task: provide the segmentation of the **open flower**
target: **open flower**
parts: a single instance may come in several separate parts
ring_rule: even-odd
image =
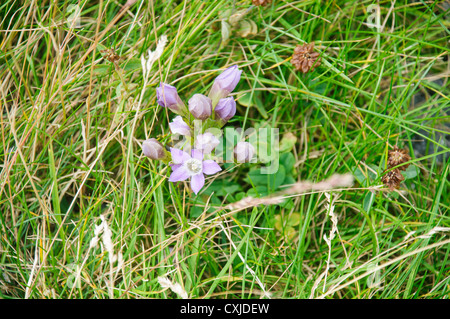
[[[190,136],[191,134],[191,130],[188,124],[185,122],[184,121],[181,116],[176,116],[172,122],[170,124],[169,122],[169,127],[172,133],[175,134],[177,133],[184,136]]]
[[[209,132],[205,132],[207,133],[197,135],[196,141],[195,144],[195,148],[199,150],[202,150],[204,154],[208,154],[212,152],[217,146],[220,142],[215,135]]]
[[[174,182],[183,181],[190,178],[190,185],[193,192],[197,194],[204,185],[205,181],[204,174],[211,175],[221,171],[220,167],[214,160],[203,160],[203,151],[195,149],[191,150],[191,155],[179,149],[171,148],[171,152],[173,164],[171,166],[173,170],[169,178],[169,182]]]

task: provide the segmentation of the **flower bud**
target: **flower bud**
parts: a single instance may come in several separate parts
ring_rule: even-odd
[[[155,139],[154,138],[150,138],[150,139],[144,141],[142,145],[142,148],[144,155],[152,159],[157,160],[162,160],[166,158],[167,158],[167,152],[162,144]]]
[[[212,152],[217,146],[220,142],[212,133],[208,132],[205,132],[207,133],[197,135],[196,141],[195,144],[195,149],[197,149],[202,150],[204,154],[208,154]]]
[[[234,150],[234,154],[237,162],[242,163],[251,161],[255,153],[255,149],[250,143],[246,142],[238,142]]]
[[[185,122],[184,121],[181,116],[176,116],[173,121],[169,123],[169,127],[171,131],[173,134],[177,134],[177,133],[184,136],[190,136],[191,134],[191,129],[187,123]]]
[[[186,107],[180,98],[175,87],[164,83],[161,83],[159,87],[156,90],[157,96],[157,100],[158,104],[164,107],[168,107],[172,111],[177,114],[182,114],[186,112]]]
[[[216,78],[211,89],[209,96],[215,103],[212,103],[215,105],[220,99],[224,98],[234,90],[240,79],[242,71],[238,70],[238,66],[236,65],[230,67],[224,71],[218,76]]]
[[[193,116],[197,119],[204,120],[210,117],[212,112],[212,106],[211,99],[201,94],[194,94],[192,98],[188,101],[189,106],[189,110]]]
[[[216,119],[220,119],[224,124],[226,122],[234,116],[236,112],[236,104],[235,100],[231,97],[227,97],[229,98],[220,99],[216,106],[214,110],[216,115]]]

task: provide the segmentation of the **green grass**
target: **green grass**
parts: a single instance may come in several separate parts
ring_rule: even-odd
[[[448,81],[450,18],[443,1],[379,1],[382,30],[368,27],[370,1],[274,1],[267,7],[252,7],[250,1],[138,1],[122,12],[118,1],[48,1],[6,0],[0,6],[0,112],[0,298],[176,298],[180,297],[159,284],[158,276],[165,276],[181,285],[191,298],[322,298],[398,298],[423,299],[448,298],[450,292],[449,143],[450,106]],[[236,63],[243,72],[234,96],[239,98],[236,115],[227,125],[237,127],[273,127],[296,136],[296,143],[283,153],[283,172],[262,178],[254,171],[258,164],[222,165],[228,171],[207,180],[207,187],[196,197],[184,183],[168,183],[170,167],[142,156],[141,143],[150,136],[170,144],[169,123],[174,115],[156,103],[156,88],[161,80],[176,86],[185,102],[195,93],[207,93],[215,77],[225,68]],[[321,181],[336,173],[354,173],[356,180],[352,187],[330,191],[338,220],[336,236],[328,247],[323,235],[329,236],[333,225],[327,213],[327,201],[322,190],[289,196],[282,205],[264,205],[233,211],[226,206],[244,197],[270,195],[295,181]],[[407,148],[412,156],[410,168],[399,190],[391,191],[380,183],[389,145]],[[222,43],[221,20],[228,10],[250,9],[245,18],[254,21],[258,33],[242,38],[235,29],[227,42]],[[314,41],[323,64],[308,74],[297,73],[290,62],[295,45]],[[112,233],[115,254],[122,253],[123,262],[110,263],[110,254],[100,247],[90,248],[96,225],[100,225],[100,215],[104,215]],[[143,78],[140,59],[149,49],[154,50],[159,37],[164,34],[170,39],[161,58],[154,64],[147,81]],[[80,28],[69,28],[71,4],[81,7]],[[113,48],[122,58],[117,69],[100,51]],[[417,152],[416,139],[424,139],[430,147],[441,145],[437,152]]]

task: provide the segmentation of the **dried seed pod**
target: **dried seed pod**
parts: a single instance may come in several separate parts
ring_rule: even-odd
[[[395,169],[388,172],[383,176],[381,180],[385,186],[390,187],[388,188],[392,191],[397,188],[399,188],[400,184],[404,179],[404,177],[401,173],[399,169]]]
[[[294,53],[292,57],[291,63],[295,66],[296,70],[301,72],[306,73],[310,70],[312,70],[321,64],[318,52],[313,52],[314,46],[314,42],[309,44],[299,45],[294,49]]]
[[[120,61],[120,60],[124,58],[118,55],[117,55],[114,49],[109,49],[105,50],[101,50],[100,52],[104,54],[104,58],[111,62],[115,64]]]
[[[396,146],[394,146],[393,150],[389,150],[388,153],[388,157],[387,161],[388,167],[394,167],[402,164],[407,162],[412,159],[411,158],[408,153],[408,150],[402,149],[400,149]],[[399,170],[406,170],[406,168],[410,165],[408,164],[398,167]]]
[[[264,6],[269,4],[273,1],[269,0],[252,0],[253,5],[258,6]]]

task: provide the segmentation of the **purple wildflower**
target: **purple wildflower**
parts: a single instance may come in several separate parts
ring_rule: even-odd
[[[228,98],[220,99],[214,110],[216,115],[216,118],[221,120],[222,124],[224,124],[235,115],[236,111],[236,103],[234,99],[235,98],[229,97]]]
[[[174,182],[183,181],[190,178],[190,185],[193,192],[197,194],[204,185],[205,181],[204,174],[211,175],[221,171],[220,167],[214,160],[203,160],[203,154],[201,150],[194,149],[191,151],[191,155],[179,149],[170,148],[173,163],[171,166],[173,170],[169,178],[169,182]]]
[[[204,120],[210,117],[212,112],[212,106],[211,99],[201,94],[194,94],[192,98],[188,101],[189,106],[189,110],[193,116],[197,119]]]
[[[162,144],[155,139],[154,138],[150,138],[150,139],[144,141],[142,145],[142,148],[144,155],[152,159],[157,160],[161,160],[166,158],[167,156],[167,152]]]
[[[240,80],[240,78],[242,71],[238,69],[238,65],[233,65],[225,70],[218,76],[216,78],[211,89],[209,96],[214,101],[213,105],[219,101],[220,99],[224,98],[234,90]]]
[[[212,152],[217,146],[220,142],[215,135],[209,132],[205,132],[207,133],[197,135],[196,141],[195,144],[195,148],[203,151],[204,154],[208,154]]]
[[[187,123],[185,122],[184,121],[181,116],[176,116],[170,124],[169,122],[169,127],[172,133],[175,134],[177,133],[184,136],[190,136],[191,134],[191,129]]]
[[[251,161],[254,155],[255,151],[255,149],[250,143],[246,142],[238,142],[234,150],[234,154],[237,162],[242,163]]]
[[[175,87],[165,83],[161,83],[159,87],[156,89],[157,97],[157,101],[160,106],[167,107],[175,113],[178,114],[182,114],[186,112],[186,107],[179,96]]]

